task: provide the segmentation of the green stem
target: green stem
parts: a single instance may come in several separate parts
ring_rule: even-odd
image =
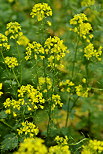
[[[77,36],[77,42],[75,51],[73,63],[72,72],[72,81],[74,77],[75,68],[76,60],[77,55],[78,47],[79,40]],[[65,127],[67,127],[69,116],[69,105],[71,100],[71,96],[70,96],[68,101],[66,102],[68,102],[67,105],[67,113],[66,120]],[[72,108],[74,107],[75,103],[74,101],[73,106]],[[72,109],[71,109],[71,110],[72,110]]]
[[[4,121],[4,119],[0,119],[0,123],[1,122],[8,127],[12,129],[13,129],[13,127],[9,125],[9,124]]]
[[[18,56],[20,64],[20,86],[22,83],[22,65],[20,57],[20,53],[17,42],[16,41],[15,39],[17,51],[18,52]]]
[[[71,98],[72,97],[69,97],[69,101],[67,98],[68,102],[67,100],[67,111],[66,120],[65,127],[67,127],[69,115],[69,105]]]
[[[16,82],[17,80],[18,86],[19,88],[20,86],[20,84],[16,75],[13,68],[12,67],[12,71],[14,75]]]
[[[78,47],[79,39],[77,37],[77,44],[76,45],[74,57],[72,70],[72,81],[74,77],[75,68],[76,60]]]

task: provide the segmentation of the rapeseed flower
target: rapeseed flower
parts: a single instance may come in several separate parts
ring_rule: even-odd
[[[19,148],[17,152],[14,152],[14,154],[35,154],[33,153],[38,154],[47,154],[47,149],[45,145],[43,144],[44,142],[44,140],[40,138],[36,138],[38,137],[34,138],[26,138],[22,144],[21,142]]]
[[[61,39],[56,36],[55,35],[52,39],[51,35],[45,42],[44,46],[45,52],[48,57],[49,66],[48,64],[49,67],[55,67],[53,66],[57,67],[58,66],[57,63],[61,61],[60,60],[65,56],[65,54],[69,52],[67,49],[68,48],[64,45],[63,40],[59,40]]]
[[[31,14],[30,14],[32,17],[33,19],[36,15],[38,21],[40,21],[44,19],[44,18],[48,16],[52,16],[52,10],[50,6],[46,3],[37,3],[39,4],[35,4],[33,7]]]
[[[52,145],[49,149],[49,154],[55,154],[53,153],[58,154],[71,154],[70,150],[69,149],[68,142],[67,144],[68,139],[66,136],[65,138],[57,136],[55,139],[55,140],[57,143],[57,145],[53,146]]]
[[[26,137],[32,137],[36,136],[39,132],[39,129],[36,127],[37,126],[32,123],[27,121],[24,122],[22,122],[21,125],[20,129],[17,129],[19,135],[24,135]]]
[[[0,83],[0,90],[2,89],[2,83]],[[0,92],[0,96],[4,93],[0,91]]]
[[[93,38],[93,35],[89,32],[93,31],[93,29],[90,23],[88,23],[88,20],[85,14],[83,13],[79,13],[81,14],[74,15],[73,19],[70,20],[70,24],[73,25],[73,28],[70,28],[68,29],[76,33],[81,37],[85,39],[86,39],[87,42],[91,42],[90,41],[89,39]]]
[[[82,0],[81,5],[81,6],[85,6],[86,7],[91,6],[95,4],[95,0]]]
[[[8,43],[8,38],[4,35],[0,33],[0,47],[3,47],[8,50],[10,49],[10,45]]]
[[[98,154],[99,152],[99,154],[103,152],[103,141],[91,140],[90,139],[87,145],[83,145],[82,147],[83,149],[81,153],[82,154]]]
[[[26,54],[25,58],[26,60],[30,59],[32,54],[33,54],[35,59],[39,58],[38,57],[38,55],[41,59],[44,58],[44,49],[41,44],[34,41],[32,42],[34,43],[28,43],[28,45],[26,49]]]
[[[19,97],[24,99],[26,96],[27,102],[25,102],[25,104],[26,106],[29,111],[32,110],[37,110],[39,108],[43,109],[44,108],[45,98],[44,100],[43,95],[40,91],[39,93],[39,90],[35,89],[32,85],[28,84],[27,86],[23,86],[23,84],[19,90],[18,88],[18,94],[19,92],[18,97]]]
[[[6,36],[9,36],[10,34],[10,39],[19,39],[17,38],[23,35],[23,33],[21,31],[21,27],[19,23],[17,22],[10,22],[9,24],[8,22],[6,29],[7,29],[5,33]]]
[[[100,57],[102,53],[102,49],[103,47],[101,46],[97,49],[99,50],[94,49],[94,45],[91,43],[89,43],[84,49],[84,55],[88,60],[93,57],[96,57],[99,62],[101,59],[101,57]]]
[[[17,43],[20,45],[27,46],[30,41],[25,35],[21,35],[18,39]]]
[[[18,62],[16,57],[6,57],[5,60],[6,65],[7,64],[9,68],[15,68],[13,67],[18,66]]]

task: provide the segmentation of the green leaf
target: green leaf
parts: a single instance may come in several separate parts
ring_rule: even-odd
[[[4,138],[4,139],[1,144],[1,151],[11,150],[17,147],[18,145],[18,138],[16,134],[14,133],[13,133],[6,135]]]

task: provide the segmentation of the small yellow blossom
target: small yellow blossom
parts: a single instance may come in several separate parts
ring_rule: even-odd
[[[41,44],[34,41],[32,42],[34,43],[28,43],[28,45],[26,49],[26,54],[25,58],[26,60],[30,59],[30,58],[33,52],[34,56],[35,60],[36,58],[37,60],[38,54],[41,59],[44,58],[41,56],[44,56],[44,49]]]
[[[9,4],[10,3],[14,2],[14,0],[8,0]]]
[[[6,65],[7,64],[9,68],[15,68],[13,67],[18,66],[18,63],[16,58],[14,57],[6,57],[5,60]]]
[[[19,37],[17,43],[20,45],[27,46],[27,44],[31,41],[24,35],[23,35]]]
[[[19,129],[17,129],[19,135],[24,134],[26,138],[27,137],[32,137],[36,136],[39,132],[39,130],[33,123],[26,121],[21,123],[21,128]]]
[[[55,154],[53,153],[58,154],[71,154],[70,150],[69,149],[68,142],[67,144],[68,139],[66,136],[65,138],[57,136],[55,139],[55,140],[57,143],[57,145],[53,146],[52,145],[49,149],[49,153],[47,154]]]
[[[22,105],[24,105],[24,100],[22,99],[17,100],[17,101],[13,99],[11,101],[10,98],[7,98],[5,102],[3,104],[6,109],[5,112],[7,114],[11,114],[12,113],[14,117],[17,116],[18,111],[21,109]]]
[[[2,89],[2,83],[0,83],[0,90]],[[0,91],[0,92],[0,96],[4,93]]]
[[[86,78],[83,78],[82,81],[84,83],[86,83]]]
[[[83,149],[81,153],[82,154],[95,154],[100,153],[101,154],[103,151],[103,141],[91,140],[90,139],[87,145],[83,145],[82,147]]]
[[[73,19],[70,20],[70,24],[73,25],[73,28],[69,28],[69,30],[75,32],[76,33],[81,37],[85,39],[86,39],[87,42],[90,42],[90,40],[88,40],[93,38],[93,35],[89,32],[93,30],[91,25],[92,24],[88,23],[88,20],[85,14],[83,13],[79,13],[81,14],[74,15]]]
[[[52,86],[52,81],[51,81],[51,78],[47,77],[45,78],[45,77],[39,77],[39,79],[38,79],[38,87],[37,88],[38,90],[43,90],[43,92],[47,92],[47,90],[50,90]],[[44,89],[44,90],[43,89]]]
[[[81,5],[82,6],[86,6],[84,7],[90,6],[95,4],[95,0],[82,0]]]
[[[38,21],[40,21],[44,19],[44,18],[48,16],[52,16],[52,10],[48,4],[46,3],[38,3],[37,5],[36,3],[33,7],[31,14],[30,14],[32,17],[33,19],[36,15]]]
[[[9,24],[8,22],[6,29],[7,29],[5,33],[6,36],[10,35],[10,39],[16,39],[24,34],[21,32],[21,27],[19,23],[17,22],[10,22]]]
[[[47,21],[47,24],[50,26],[53,24],[49,21]]]
[[[75,86],[76,92],[77,95],[83,97],[88,97],[90,89],[91,88],[85,88],[81,85],[77,85],[79,86]]]
[[[8,50],[10,49],[10,45],[6,42],[8,42],[8,38],[4,35],[0,33],[0,47],[3,47]]]
[[[97,49],[99,50],[94,49],[94,45],[92,43],[88,43],[90,44],[88,45],[84,48],[84,55],[88,60],[93,57],[96,57],[98,60],[99,62],[101,59],[101,57],[100,57],[102,53],[102,49],[103,47],[101,46]]]
[[[47,149],[45,145],[43,144],[44,142],[44,140],[40,138],[36,138],[38,137],[34,138],[26,138],[22,144],[21,142],[18,150],[19,151],[12,153],[15,154],[47,154]]]
[[[52,100],[52,106],[51,108],[53,111],[58,104],[61,108],[63,104],[62,102],[61,104],[61,99],[59,95],[58,94],[54,94],[53,93],[52,98],[51,102]]]
[[[59,86],[62,92],[65,92],[66,91],[70,93],[71,95],[72,93],[72,88],[74,87],[74,83],[73,82],[69,80],[64,80],[66,81],[61,81],[59,84]]]
[[[54,67],[58,66],[55,64],[61,61],[60,60],[65,56],[65,54],[69,52],[67,49],[68,48],[64,45],[63,40],[59,40],[61,39],[56,36],[52,37],[54,38],[51,37],[46,40],[44,46],[45,52],[48,58],[49,65],[47,66],[51,67],[56,66]]]
[[[28,84],[27,86],[22,86],[20,87],[22,88],[18,89],[18,94],[19,92],[18,97],[20,97],[24,99],[26,96],[27,102],[26,100],[25,105],[29,111],[32,110],[37,110],[39,108],[43,109],[44,108],[45,98],[44,100],[43,95],[40,91],[39,93],[39,90],[35,89],[32,85]]]

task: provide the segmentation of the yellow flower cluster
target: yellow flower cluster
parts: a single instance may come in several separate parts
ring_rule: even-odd
[[[81,85],[77,85],[79,86],[75,86],[76,92],[77,95],[83,97],[88,97],[90,89],[91,88],[85,88]]]
[[[0,83],[0,90],[2,89],[2,83]],[[0,91],[0,92],[0,96],[4,93]]]
[[[8,2],[12,3],[14,0],[8,0]]]
[[[52,8],[51,10],[50,5],[49,7],[47,3],[38,3],[39,4],[35,4],[33,7],[31,14],[30,14],[32,17],[33,19],[36,15],[38,21],[40,21],[44,19],[44,18],[48,16],[52,16]]]
[[[18,97],[25,98],[25,96],[27,100],[28,99],[26,103],[25,101],[25,104],[30,112],[30,110],[34,110],[35,108],[35,110],[39,108],[43,109],[44,107],[45,100],[43,98],[43,94],[33,87],[33,86],[29,84],[26,86],[21,86],[21,87],[18,91],[19,95],[18,93]]]
[[[27,46],[27,45],[30,41],[25,35],[21,35],[18,39],[17,43],[20,45]]]
[[[55,66],[56,68],[57,66],[56,62],[59,62],[65,55],[65,53],[70,52],[66,49],[68,48],[63,44],[63,40],[59,40],[61,39],[56,36],[55,35],[52,39],[51,37],[46,40],[44,46],[46,54],[49,56],[48,60],[50,64],[47,66],[51,67]]]
[[[60,87],[62,92],[65,92],[66,91],[70,93],[72,92],[72,88],[74,85],[74,83],[72,81],[68,80],[64,81],[61,81],[59,84]]]
[[[8,22],[6,29],[7,29],[5,33],[6,36],[10,35],[10,39],[16,39],[24,34],[21,32],[21,27],[19,23],[17,22],[10,22],[9,24]]]
[[[22,144],[21,142],[19,148],[17,152],[14,152],[14,154],[47,154],[47,149],[45,145],[43,144],[44,142],[44,140],[40,138],[26,138]]]
[[[25,135],[25,137],[32,137],[36,136],[39,132],[39,130],[33,123],[26,121],[21,123],[21,128],[19,129],[17,129],[19,135]]]
[[[95,4],[95,0],[82,0],[81,5],[82,6],[86,6],[84,7],[90,6]]]
[[[71,153],[69,149],[68,142],[67,144],[68,139],[66,136],[65,139],[62,137],[57,136],[55,139],[55,141],[56,141],[58,145],[54,146],[51,146],[49,149],[49,154],[55,154],[53,153],[58,154],[70,154]]]
[[[26,49],[26,55],[28,56],[25,56],[26,61],[27,60],[31,57],[33,51],[34,55],[34,58],[37,59],[38,54],[42,60],[44,57],[44,49],[41,44],[34,41],[33,43],[29,43]]]
[[[44,77],[39,77],[38,82],[37,90],[38,89],[39,90],[43,90],[43,92],[47,92],[47,89],[50,90],[52,86],[52,83],[51,78],[47,77],[46,78]]]
[[[4,47],[6,49],[10,49],[10,45],[6,42],[8,42],[8,38],[4,35],[0,33],[0,47]]]
[[[52,105],[51,109],[52,109],[53,111],[58,104],[61,108],[63,104],[62,102],[61,104],[61,99],[59,95],[57,94],[53,94],[52,96],[52,100],[51,100],[53,104]]]
[[[83,144],[82,148],[83,146],[83,149],[81,153],[82,154],[98,154],[99,152],[99,154],[103,152],[103,141],[91,140],[90,139],[88,144],[84,146]]]
[[[93,57],[96,57],[98,60],[99,62],[101,59],[100,57],[102,53],[102,49],[103,47],[101,46],[97,49],[99,50],[94,49],[94,45],[92,43],[88,43],[90,44],[88,45],[84,48],[84,55],[88,60]]]
[[[93,36],[91,33],[90,35],[90,31],[92,31],[93,30],[91,24],[87,22],[88,20],[85,14],[83,13],[79,13],[81,14],[74,15],[73,19],[70,20],[70,24],[76,26],[74,28],[70,28],[70,30],[76,33],[81,37],[88,40],[87,41],[88,42],[90,42],[89,38],[90,39],[94,37]],[[88,35],[89,39],[87,38]]]
[[[18,66],[18,63],[17,58],[13,57],[5,57],[5,62],[8,66],[10,68],[15,68],[13,67]]]
[[[21,106],[25,105],[24,104],[24,100],[22,99],[17,100],[17,101],[13,99],[11,101],[10,98],[7,98],[5,102],[3,104],[6,109],[5,113],[7,114],[11,114],[12,113],[14,117],[16,117],[18,112],[21,108]]]

